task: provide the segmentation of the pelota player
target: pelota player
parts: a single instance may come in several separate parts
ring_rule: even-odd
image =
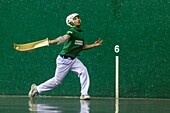
[[[90,97],[88,94],[89,87],[90,83],[89,76],[88,72],[86,68],[83,64],[77,57],[77,56],[80,52],[80,51],[89,49],[102,45],[102,40],[100,39],[95,42],[92,44],[85,44],[84,42],[84,38],[80,35],[81,31],[80,27],[81,21],[78,14],[76,13],[72,13],[74,14],[70,14],[66,19],[66,24],[71,27],[70,30],[68,30],[66,34],[57,38],[53,40],[49,40],[49,44],[64,44],[62,51],[59,54],[56,60],[56,67],[55,76],[52,78],[41,84],[37,86],[34,84],[31,85],[31,89],[29,92],[29,97],[32,98],[38,93],[41,93],[45,91],[51,90],[55,87],[59,85],[63,80],[68,72],[68,71],[72,71],[77,74],[80,79],[81,89],[81,94],[80,99],[85,99],[83,100],[90,99]]]

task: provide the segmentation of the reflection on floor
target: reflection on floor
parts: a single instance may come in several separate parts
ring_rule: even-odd
[[[75,98],[51,97],[47,97],[35,98],[34,100],[30,100],[30,99],[26,97],[12,96],[0,96],[0,113],[19,113],[17,112],[24,113],[130,113],[170,113],[170,100],[162,99],[124,99],[104,98],[97,98],[93,97],[90,101],[79,100],[79,98]]]

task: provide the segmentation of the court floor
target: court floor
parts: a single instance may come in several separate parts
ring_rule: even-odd
[[[0,113],[170,113],[170,100],[162,99],[121,99],[107,98],[98,98],[94,97],[89,101],[87,101],[79,100],[79,98],[65,97],[40,97],[33,99],[35,100],[31,100],[27,97],[23,96],[0,96]]]

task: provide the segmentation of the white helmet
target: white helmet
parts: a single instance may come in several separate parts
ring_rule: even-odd
[[[66,24],[71,27],[74,27],[70,24],[75,22],[74,21],[73,18],[79,15],[77,14],[79,13],[72,13],[74,14],[69,14],[71,15],[67,16],[66,20]]]

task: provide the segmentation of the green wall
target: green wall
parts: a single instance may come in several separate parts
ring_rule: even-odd
[[[91,78],[91,85],[89,93],[92,96],[106,96],[111,97],[115,96],[115,56],[118,55],[120,60],[119,83],[120,97],[129,98],[170,98],[170,38],[170,9],[168,0],[96,0],[49,0],[0,0],[0,82],[0,95],[27,95],[28,92],[32,83],[40,84],[53,76],[55,71],[55,63],[56,57],[61,50],[62,46],[53,45],[49,47],[45,47],[28,52],[21,52],[15,51],[12,47],[12,43],[25,43],[40,40],[46,38],[53,39],[61,35],[65,34],[68,29],[67,25],[65,23],[65,19],[68,14],[75,12],[79,13],[82,21],[82,28],[84,32],[82,34],[86,39],[86,43],[92,43],[100,37],[104,40],[103,45],[99,47],[86,51],[82,52],[79,58],[87,67]],[[51,91],[44,93],[44,95],[64,96],[62,95],[80,96],[80,91],[79,78],[71,72],[70,72],[61,85]],[[119,45],[120,51],[117,55],[114,51],[115,45]]]

